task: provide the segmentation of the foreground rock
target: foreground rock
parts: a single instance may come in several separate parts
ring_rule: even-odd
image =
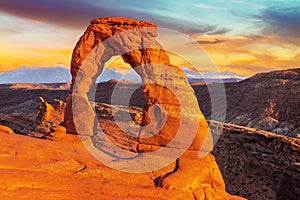
[[[203,171],[199,173],[205,176],[206,181],[204,184],[207,186],[201,190],[196,190],[195,188],[199,189],[197,180],[191,179],[190,173],[186,174],[184,169],[185,180],[184,176],[180,176],[186,183],[177,179],[171,180],[171,183],[176,182],[176,185],[184,187],[188,185],[190,188],[175,188],[168,190],[154,186],[153,182],[168,171],[174,169],[173,165],[167,167],[160,171],[155,171],[147,173],[134,174],[121,172],[107,167],[90,155],[82,144],[78,136],[70,134],[65,135],[65,140],[53,141],[45,140],[24,136],[17,134],[3,134],[0,138],[0,175],[1,179],[0,190],[0,199],[10,200],[23,199],[33,199],[38,196],[41,199],[48,199],[53,196],[57,199],[92,199],[96,200],[109,199],[149,199],[159,199],[163,200],[172,199],[177,200],[184,199],[189,200],[200,199],[206,195],[207,199],[216,193],[211,187],[223,187],[222,183],[214,182],[214,186],[210,185],[211,175],[218,176],[221,174],[212,174],[219,172],[216,170],[212,171],[212,166],[217,167],[211,156],[208,157],[201,161],[194,161],[203,166]],[[101,119],[100,123],[106,133],[112,132],[112,135],[107,134],[110,138],[120,145],[124,142],[123,148],[129,150],[132,143],[128,140],[123,138],[114,121]],[[241,199],[234,196],[228,196],[219,190],[219,196],[212,199]],[[64,131],[58,129],[64,129],[57,127],[57,131]],[[195,162],[188,159],[187,162]],[[189,185],[195,182],[196,185]],[[163,180],[168,182],[168,178]]]
[[[0,133],[14,134],[14,131],[10,128],[6,126],[0,125]]]
[[[222,177],[213,156],[209,153],[212,149],[212,138],[206,121],[198,106],[194,92],[180,68],[171,64],[168,55],[161,45],[156,41],[157,29],[156,24],[125,18],[108,18],[93,19],[84,34],[77,43],[73,52],[71,64],[72,83],[71,87],[72,95],[68,96],[64,124],[68,132],[77,133],[89,140],[98,133],[94,132],[97,122],[95,114],[89,102],[90,93],[95,90],[95,80],[101,74],[105,64],[111,57],[119,55],[141,76],[143,84],[142,91],[146,99],[141,122],[142,128],[139,130],[137,152],[151,152],[156,148],[168,146],[167,150],[171,152],[159,161],[166,159],[174,152],[189,149],[180,157],[181,153],[176,153],[176,168],[161,177],[160,186],[165,188],[192,189],[194,193],[195,199],[229,199]],[[126,94],[121,92],[120,98],[125,98]],[[180,138],[173,142],[175,136]],[[204,163],[206,170],[203,171]],[[199,151],[201,156],[199,159]],[[146,163],[150,165],[154,163]]]

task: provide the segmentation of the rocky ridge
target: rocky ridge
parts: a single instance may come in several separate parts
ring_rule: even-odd
[[[226,122],[228,123],[255,128],[275,133],[292,137],[297,137],[300,132],[300,103],[299,99],[300,95],[300,68],[295,68],[295,69],[272,71],[272,72],[258,74],[243,81],[236,83],[224,83],[225,87],[227,99]],[[210,97],[206,85],[194,85],[192,84],[200,106],[205,116],[209,118],[211,114],[210,107]],[[217,87],[217,83],[210,86],[213,87]]]

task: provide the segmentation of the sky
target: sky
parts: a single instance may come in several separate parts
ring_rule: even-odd
[[[300,53],[300,0],[183,0],[155,0],[149,1],[121,0],[7,0],[0,0],[0,73],[26,66],[31,67],[69,66],[72,51],[76,43],[88,25],[91,19],[108,16],[123,16],[156,23],[159,27],[171,29],[186,35],[194,41],[185,44],[188,48],[202,47],[220,71],[229,71],[249,76],[262,72],[299,67]],[[118,57],[111,66],[125,69],[129,67]],[[185,66],[184,62],[180,59],[171,58],[174,65]],[[172,44],[176,41],[168,41]]]

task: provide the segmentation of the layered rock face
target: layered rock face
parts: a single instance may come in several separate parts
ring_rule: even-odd
[[[300,157],[300,140],[291,138],[264,131],[235,125],[229,124],[222,124],[211,120],[210,125],[212,132],[221,133],[219,129],[223,129],[223,134],[219,135],[219,139],[214,148],[213,154],[214,154],[222,172],[227,188],[230,193],[236,194],[251,200],[280,199],[298,199],[300,192],[300,169],[299,165]]]
[[[300,93],[300,68],[298,68],[285,70],[273,71],[266,73],[260,73],[243,81],[236,83],[226,83],[225,86],[227,97],[227,101],[226,122],[233,124],[255,128],[291,137],[296,137],[300,132],[300,103],[299,99]],[[193,87],[197,96],[202,112],[208,117],[212,114],[210,110],[211,108],[209,96],[209,93],[205,85],[194,85]],[[217,87],[217,84],[214,84],[210,87]]]
[[[64,123],[68,132],[77,133],[90,137],[95,135],[94,128],[97,124],[96,116],[89,102],[90,93],[95,91],[95,80],[101,73],[105,64],[112,56],[121,55],[125,63],[129,63],[141,77],[143,82],[142,91],[146,100],[143,111],[142,126],[139,132],[137,152],[151,152],[167,145],[175,150],[189,148],[176,162],[176,168],[167,174],[161,176],[159,186],[167,188],[192,189],[196,199],[228,199],[229,197],[225,190],[225,186],[221,175],[213,156],[209,153],[212,149],[212,138],[206,121],[199,108],[192,89],[182,71],[176,66],[172,65],[166,52],[155,39],[157,35],[156,24],[124,18],[102,18],[93,20],[77,44],[73,52],[71,64],[72,82],[71,89],[73,94],[68,97]],[[172,140],[178,135],[178,131],[182,133],[174,144]],[[203,158],[199,158],[199,151]]]
[[[13,129],[14,133],[31,136],[38,138],[42,138],[46,137],[53,132],[59,127],[62,122],[64,117],[65,103],[60,100],[54,99],[51,104],[46,101],[42,96],[37,99],[28,101],[12,106],[5,108],[0,110],[0,124],[6,125]]]

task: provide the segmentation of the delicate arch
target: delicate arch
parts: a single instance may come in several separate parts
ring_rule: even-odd
[[[139,139],[140,143],[160,146],[164,146],[172,140],[181,127],[182,114],[186,120],[185,123],[190,124],[191,129],[196,122],[197,135],[189,149],[199,150],[208,131],[208,126],[206,121],[197,104],[195,105],[196,100],[192,89],[180,68],[171,64],[167,53],[158,42],[155,38],[157,35],[157,28],[155,24],[126,18],[109,18],[93,19],[87,29],[76,45],[72,56],[71,67],[72,81],[71,88],[72,92],[79,71],[83,63],[94,50],[97,54],[97,65],[94,66],[95,74],[85,77],[90,87],[93,84],[98,76],[102,71],[105,64],[112,56],[118,55],[122,56],[124,62],[129,63],[133,69],[146,64],[148,69],[144,68],[135,71],[141,76],[143,83],[143,93],[146,99],[142,123],[145,126],[151,123],[153,127],[144,131],[144,133],[142,128]],[[165,116],[155,116],[155,120],[151,122],[150,114],[150,108],[156,104],[162,105],[167,114],[164,127],[157,133],[154,131]],[[69,132],[76,132],[73,120],[72,111],[72,94],[67,98],[67,104],[64,124]],[[186,109],[186,113],[183,113],[181,106],[178,101],[178,98],[183,98],[190,107]],[[164,86],[177,84],[177,95]],[[165,66],[178,73],[169,72],[168,70],[160,70],[159,65]],[[161,85],[155,84],[151,84],[150,78],[163,84]],[[212,144],[211,142],[205,150],[210,152]],[[138,151],[147,151],[140,146]],[[145,137],[149,135],[153,137],[143,138],[143,134]],[[189,130],[185,130],[189,135]],[[83,93],[89,91],[82,91]]]

